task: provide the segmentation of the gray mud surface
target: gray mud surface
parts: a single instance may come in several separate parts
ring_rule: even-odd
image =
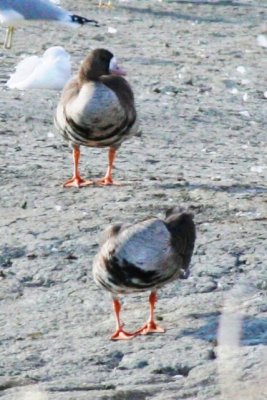
[[[73,30],[43,23],[22,28],[16,32],[14,48],[10,51],[0,50],[0,167],[1,171],[0,312],[0,397],[6,400],[69,400],[92,399],[136,400],[223,399],[266,400],[267,348],[267,116],[267,100],[264,96],[267,86],[267,49],[257,45],[256,37],[266,29],[267,1],[207,1],[202,4],[192,1],[115,1],[113,10],[99,10],[92,1],[61,1],[61,4],[79,14],[100,20],[101,28],[85,27]],[[87,53],[95,47],[107,47],[121,60],[135,93],[142,134],[124,143],[118,154],[114,177],[124,185],[111,187],[89,187],[81,189],[62,189],[62,183],[72,174],[72,159],[70,150],[53,128],[53,115],[60,93],[46,90],[21,92],[7,89],[4,84],[23,54],[40,54],[51,45],[63,45],[71,54],[74,73]],[[108,339],[115,326],[109,294],[97,288],[92,278],[91,268],[101,231],[110,223],[136,221],[150,215],[163,216],[165,209],[178,203],[194,212],[197,226],[197,241],[189,280],[169,284],[158,293],[157,314],[166,330],[166,334],[139,337],[127,342],[112,342]],[[144,323],[148,313],[148,293],[123,297],[123,319],[128,330],[134,330]],[[82,148],[81,173],[88,178],[101,178],[107,167],[107,150]],[[222,318],[224,303],[230,297],[233,308],[228,319]],[[223,322],[224,333],[218,341],[218,328]],[[108,27],[116,28],[117,33],[108,33]],[[221,346],[226,346],[228,350],[220,353]]]

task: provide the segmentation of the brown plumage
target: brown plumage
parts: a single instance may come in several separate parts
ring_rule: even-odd
[[[74,168],[74,174],[72,178],[66,182],[64,186],[84,186],[92,183],[81,178],[78,169],[80,153],[79,147],[82,145],[90,147],[109,147],[109,163],[106,175],[98,182],[104,185],[113,184],[112,173],[112,168],[115,157],[116,151],[120,146],[122,142],[136,133],[137,129],[136,113],[133,93],[129,84],[121,75],[125,74],[123,70],[118,66],[115,58],[112,53],[104,49],[96,49],[86,57],[81,66],[78,73],[65,87],[60,101],[58,105],[55,120],[55,124],[58,130],[73,148]]]
[[[113,298],[113,304],[116,317],[117,328],[111,339],[127,339],[139,334],[145,334],[155,332],[165,332],[162,328],[158,327],[154,319],[154,310],[156,299],[156,290],[167,283],[179,278],[184,280],[189,274],[189,266],[193,251],[196,235],[194,222],[191,214],[181,211],[177,207],[167,211],[165,220],[153,218],[131,225],[116,224],[109,228],[105,234],[104,242],[94,260],[93,267],[93,275],[97,284],[111,293]],[[117,295],[134,292],[139,292],[150,290],[150,317],[147,323],[140,329],[133,333],[128,333],[123,330],[123,326],[120,321],[120,305]]]

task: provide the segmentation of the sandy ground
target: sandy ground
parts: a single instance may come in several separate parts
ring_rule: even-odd
[[[267,374],[267,271],[267,154],[266,150],[267,102],[263,95],[266,90],[267,50],[257,45],[256,37],[266,29],[267,5],[266,1],[206,1],[203,5],[193,1],[140,1],[116,2],[113,10],[98,10],[92,1],[61,1],[65,7],[100,21],[102,28],[86,27],[76,30],[41,24],[20,29],[16,34],[14,48],[8,52],[0,49],[1,226],[0,261],[0,397],[6,400],[56,400],[105,399],[126,400],[231,399],[262,400],[267,398],[266,378]],[[126,69],[135,94],[142,134],[123,144],[116,160],[115,179],[125,183],[119,187],[92,187],[68,190],[62,188],[62,182],[72,175],[72,163],[70,150],[53,128],[53,115],[60,93],[49,91],[18,91],[5,88],[4,83],[23,54],[40,54],[50,45],[62,45],[72,54],[74,72],[88,51],[102,46],[113,51]],[[124,343],[108,341],[115,325],[109,295],[96,287],[91,274],[92,260],[98,248],[99,233],[110,223],[135,221],[150,215],[163,216],[166,208],[177,204],[185,206],[194,212],[197,226],[197,240],[190,279],[171,284],[160,290],[157,311],[162,324],[167,330],[165,334],[142,337]],[[123,297],[123,318],[129,330],[137,328],[146,319],[148,311],[147,294]],[[108,151],[82,148],[81,171],[86,177],[101,177],[106,169]],[[108,33],[108,27],[117,29],[116,33]],[[229,306],[223,316],[224,303]]]

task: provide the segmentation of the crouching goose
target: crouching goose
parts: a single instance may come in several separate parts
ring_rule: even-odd
[[[77,76],[72,79],[65,87],[60,101],[58,105],[55,120],[55,124],[58,130],[71,145],[73,149],[74,171],[73,177],[67,181],[64,185],[66,187],[74,186],[79,187],[88,185],[94,182],[85,180],[80,176],[78,167],[80,155],[79,145],[91,147],[109,147],[108,164],[108,168],[105,177],[96,182],[103,185],[110,185],[114,183],[112,177],[112,169],[116,152],[123,141],[133,135],[137,132],[136,112],[133,93],[129,84],[122,76],[126,73],[119,67],[115,58],[111,52],[105,49],[95,49],[85,59],[81,65]]]
[[[165,332],[162,328],[156,324],[154,316],[155,304],[157,300],[156,292],[158,288],[178,278],[187,278],[189,274],[189,266],[196,238],[195,227],[192,215],[182,211],[176,207],[167,211],[165,220],[153,218],[131,225],[125,225],[117,224],[110,227],[105,233],[104,242],[94,260],[93,265],[93,275],[97,285],[111,292],[116,321],[116,330],[110,338],[114,340],[129,339],[139,334],[146,334],[156,332]],[[140,329],[133,333],[125,332],[120,317],[121,306],[117,295],[146,291],[152,291],[149,297],[150,309],[150,316],[148,322]]]

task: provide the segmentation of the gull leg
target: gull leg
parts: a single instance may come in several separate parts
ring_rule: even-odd
[[[99,4],[98,7],[101,8],[107,8],[111,9],[112,7],[112,2],[113,1],[109,0],[108,1],[107,3],[103,3],[103,1],[101,0],[99,0]]]
[[[7,28],[4,44],[4,48],[6,49],[10,49],[12,47],[13,41],[13,37],[15,30],[16,29],[12,26],[10,26]]]

